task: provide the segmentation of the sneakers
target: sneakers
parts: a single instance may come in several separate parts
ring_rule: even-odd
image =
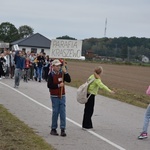
[[[62,128],[61,133],[60,135],[64,137],[67,136],[64,129],[63,130]]]
[[[52,129],[50,133],[52,135],[58,136],[57,130],[56,129]]]
[[[144,139],[148,138],[147,133],[142,132],[138,137],[138,139]]]

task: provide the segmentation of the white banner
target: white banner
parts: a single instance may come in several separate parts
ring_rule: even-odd
[[[15,51],[19,50],[19,48],[18,44],[14,45],[13,46]]]
[[[0,48],[9,48],[9,43],[0,43]]]
[[[79,59],[81,58],[82,46],[82,40],[67,40],[57,39],[53,39],[55,40],[51,40],[50,53],[50,58],[64,58]]]

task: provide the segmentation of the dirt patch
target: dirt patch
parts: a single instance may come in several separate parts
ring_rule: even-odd
[[[150,67],[136,66],[121,65],[107,64],[93,63],[82,61],[68,61],[68,66],[69,72],[72,78],[72,81],[78,81],[85,82],[89,76],[93,73],[95,67],[99,65],[103,67],[104,71],[103,75],[102,76],[102,82],[112,89],[123,89],[129,91],[130,91],[141,94],[145,94],[145,92],[147,88],[150,84]]]

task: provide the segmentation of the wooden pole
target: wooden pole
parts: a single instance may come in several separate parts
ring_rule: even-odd
[[[62,82],[64,82],[64,72],[62,70]],[[61,87],[61,93],[60,98],[62,98],[62,94],[63,90],[64,87]],[[65,67],[65,59],[63,59],[63,66],[61,67]]]

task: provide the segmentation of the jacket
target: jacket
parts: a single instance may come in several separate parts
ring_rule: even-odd
[[[102,89],[109,92],[111,91],[107,86],[102,83],[101,79],[96,79],[89,85],[88,89],[88,93],[95,95],[97,95],[100,88],[101,89]],[[95,78],[94,75],[92,75],[88,78],[90,79]]]
[[[59,87],[59,85],[63,80],[63,82],[67,81],[65,82],[71,82],[71,78],[69,74],[67,73],[64,74],[64,77],[62,81],[62,73],[61,71],[57,74],[53,71],[51,72],[50,73],[48,77],[47,87],[49,88],[50,93],[52,96],[56,96],[60,97],[61,95],[61,87]],[[62,95],[65,95],[65,85],[62,90]]]
[[[22,69],[20,70],[24,69],[25,65],[25,58],[21,56],[18,55],[18,53],[16,53],[14,59],[15,64],[15,68]]]

